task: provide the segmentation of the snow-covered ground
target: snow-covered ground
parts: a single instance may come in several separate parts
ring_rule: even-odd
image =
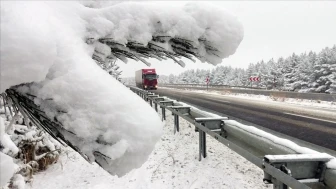
[[[238,189],[247,188],[273,188],[262,183],[263,172],[258,168],[217,141],[208,136],[208,146],[207,150],[208,154],[207,158],[198,161],[198,133],[195,133],[194,127],[184,120],[180,118],[180,132],[173,135],[173,117],[168,110],[164,128],[164,133],[160,140],[156,145],[148,160],[138,169],[132,171],[126,175],[120,178],[110,175],[96,164],[90,164],[75,152],[70,149],[60,158],[60,162],[52,166],[45,171],[35,174],[33,183],[27,184],[27,188],[36,189],[70,188],[93,189],[118,188],[123,189],[130,188],[143,189],[160,188],[164,189],[181,188],[234,188]]]

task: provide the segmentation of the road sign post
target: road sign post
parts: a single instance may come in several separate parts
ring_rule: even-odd
[[[208,75],[206,79],[207,87],[207,92],[208,90],[209,78],[209,77]]]
[[[260,83],[261,80],[259,76],[251,76],[249,79],[251,83],[251,89],[252,87],[252,82],[255,81],[259,81]]]

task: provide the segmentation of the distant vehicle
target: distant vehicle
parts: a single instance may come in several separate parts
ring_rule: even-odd
[[[147,90],[154,89],[156,90],[158,86],[158,84],[157,80],[159,76],[156,74],[156,70],[154,69],[141,69],[135,72],[135,82],[137,87],[140,88]]]

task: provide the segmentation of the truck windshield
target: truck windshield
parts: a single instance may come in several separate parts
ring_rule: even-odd
[[[155,74],[148,74],[144,75],[144,79],[145,78],[150,80],[157,79],[157,75]]]

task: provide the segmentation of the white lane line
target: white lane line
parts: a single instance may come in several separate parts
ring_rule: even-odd
[[[318,120],[327,122],[334,123],[336,124],[336,122],[334,121],[333,121],[322,119],[312,117],[300,115],[299,114],[295,114],[291,113],[283,112],[285,114],[292,115],[300,117],[308,118]]]
[[[221,99],[220,100],[221,95],[219,95],[220,97],[217,99],[221,102],[228,103],[228,104],[232,104],[233,103],[228,101],[222,100]],[[205,96],[215,96],[212,94],[200,93],[203,94]],[[206,100],[208,100],[207,98]],[[217,95],[217,94],[216,93],[216,95]]]
[[[219,101],[222,102],[226,103],[231,104],[231,102],[227,101]]]

